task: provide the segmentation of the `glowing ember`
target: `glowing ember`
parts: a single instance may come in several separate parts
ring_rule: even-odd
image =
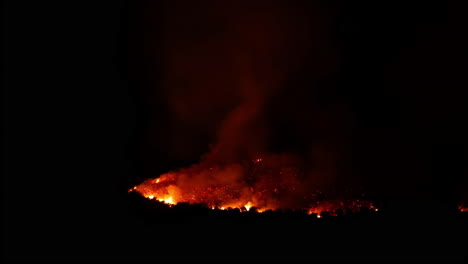
[[[174,205],[181,202],[192,204],[205,204],[208,208],[224,210],[231,208],[236,208],[242,211],[250,211],[254,206],[259,214],[269,210],[288,209],[304,209],[309,214],[316,214],[319,219],[322,211],[328,211],[332,215],[336,215],[335,211],[339,209],[350,209],[353,213],[363,208],[379,211],[371,202],[360,200],[324,200],[320,192],[308,192],[301,181],[303,174],[296,163],[288,157],[280,156],[271,156],[254,159],[247,163],[219,166],[212,164],[202,164],[161,175],[158,179],[147,180],[129,191],[136,191],[148,199],[153,199],[169,205]]]

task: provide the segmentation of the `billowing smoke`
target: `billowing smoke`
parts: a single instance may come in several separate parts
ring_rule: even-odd
[[[164,86],[167,90],[175,126],[182,125],[186,127],[188,133],[200,132],[218,138],[218,142],[212,151],[214,156],[222,155],[235,156],[243,152],[258,151],[266,134],[264,121],[266,104],[272,95],[284,86],[289,71],[298,66],[304,58],[309,39],[307,24],[298,12],[295,14],[274,2],[251,1],[247,2],[237,1],[204,1],[176,3],[169,3],[165,32],[165,59]]]
[[[163,46],[163,84],[171,116],[171,123],[168,128],[171,132],[169,155],[181,159],[201,156],[201,162],[188,169],[180,170],[177,177],[167,177],[177,188],[176,193],[192,191],[195,182],[206,186],[227,184],[240,192],[239,184],[255,189],[257,198],[247,197],[245,201],[267,197],[266,192],[278,193],[281,203],[301,197],[319,187],[330,187],[335,181],[343,152],[338,146],[343,146],[346,123],[345,111],[339,106],[333,105],[321,106],[316,103],[327,87],[319,86],[333,73],[335,53],[327,35],[327,22],[323,14],[324,10],[305,1],[296,1],[292,4],[282,1],[169,1],[165,6]],[[270,208],[272,203],[266,198],[261,203]],[[280,185],[284,190],[281,195],[277,192]],[[236,194],[237,199],[246,195]]]

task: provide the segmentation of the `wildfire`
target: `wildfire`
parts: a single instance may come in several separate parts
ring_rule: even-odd
[[[309,214],[316,214],[317,218],[321,218],[324,211],[328,211],[331,216],[337,215],[336,210],[346,208],[354,212],[364,208],[375,211],[379,211],[371,202],[362,200],[336,201],[319,198],[320,193],[305,193],[302,199],[296,199],[295,203],[291,203],[290,197],[297,197],[297,191],[301,186],[301,172],[296,163],[282,157],[267,157],[257,158],[246,164],[241,165],[237,164],[226,166],[215,166],[211,164],[200,164],[195,166],[164,174],[157,178],[148,180],[129,190],[138,192],[145,197],[171,206],[179,203],[204,204],[209,208],[216,210],[238,209],[242,211],[250,211],[255,207],[255,212],[262,213],[269,210],[292,209],[304,210]]]

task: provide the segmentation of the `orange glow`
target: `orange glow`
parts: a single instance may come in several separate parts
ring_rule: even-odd
[[[173,205],[178,204],[174,201],[173,197],[167,196],[163,198],[157,198],[158,201],[169,205]],[[146,198],[152,199],[155,197],[152,195],[150,196],[149,196]]]
[[[164,202],[168,204],[174,204],[173,198],[171,197],[167,197],[169,198],[164,199]]]
[[[162,81],[168,114],[172,118],[162,130],[176,132],[167,134],[167,157],[192,157],[199,144],[184,144],[193,140],[211,135],[212,144],[198,164],[163,174],[143,182],[138,187],[137,192],[145,197],[171,205],[179,203],[202,204],[207,208],[223,210],[238,209],[242,212],[249,211],[264,212],[269,210],[297,209],[316,213],[345,207],[358,208],[362,205],[367,207],[371,203],[364,201],[347,201],[343,204],[335,200],[322,204],[327,199],[333,199],[317,193],[318,185],[329,187],[336,175],[335,157],[341,157],[338,148],[327,149],[328,143],[315,147],[301,144],[308,154],[280,153],[264,153],[277,133],[270,133],[270,112],[277,103],[281,103],[281,120],[294,123],[301,121],[295,116],[295,111],[303,108],[301,104],[296,106],[292,96],[283,103],[281,97],[283,89],[288,90],[288,84],[293,83],[297,76],[288,76],[309,63],[309,58],[326,59],[325,68],[320,70],[320,75],[328,74],[330,62],[335,60],[334,55],[328,61],[328,52],[310,53],[310,44],[314,43],[319,47],[328,47],[319,33],[316,37],[303,16],[303,11],[295,8],[285,10],[273,4],[264,12],[248,12],[241,15],[238,11],[244,10],[243,4],[235,8],[242,8],[232,13],[221,8],[222,30],[209,38],[202,34],[197,45],[190,44],[194,33],[176,29],[185,28],[184,23],[191,29],[192,19],[182,21],[175,16],[165,16],[164,28],[169,34],[165,34],[164,48],[164,77]],[[212,18],[218,18],[217,5],[209,8],[200,8],[198,17],[204,17],[197,26],[201,26]],[[316,126],[323,130],[316,134],[321,135],[335,126],[335,114],[340,114],[336,121],[341,120],[341,106],[330,116],[332,120]],[[257,1],[246,1],[249,10]],[[298,135],[308,136],[308,131],[302,131]],[[295,130],[302,127],[293,125],[290,129]],[[173,89],[181,86],[181,76],[184,89]],[[262,3],[258,7],[266,7]]]
[[[271,210],[272,209],[266,208],[261,208],[257,209],[258,214],[259,213],[262,213],[266,211]]]
[[[286,162],[282,158],[272,157],[254,158],[252,163],[248,163],[219,166],[203,163],[173,172],[166,173],[155,179],[147,180],[132,189],[149,199],[154,200],[170,205],[175,205],[181,202],[191,204],[205,204],[207,208],[215,210],[240,209],[240,211],[251,211],[252,207],[256,207],[256,212],[261,213],[268,210],[297,209],[303,210],[309,214],[317,214],[320,219],[320,212],[327,211],[332,216],[337,216],[336,210],[346,208],[351,209],[351,212],[358,212],[361,207],[366,207],[372,210],[378,210],[372,203],[361,199],[357,200],[316,200],[316,193],[305,195],[302,201],[295,201],[287,203],[282,203],[282,197],[287,197],[294,194],[295,190],[300,189],[301,183],[298,179],[300,172],[297,168]],[[256,173],[259,175],[246,175],[247,172]]]

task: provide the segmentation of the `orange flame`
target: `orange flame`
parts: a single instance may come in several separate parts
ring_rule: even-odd
[[[227,166],[217,166],[202,164],[174,172],[170,172],[162,175],[158,178],[147,180],[129,191],[136,191],[148,199],[155,200],[170,205],[175,205],[182,202],[192,204],[201,203],[214,210],[218,209],[222,210],[238,208],[242,211],[250,211],[255,206],[255,212],[262,213],[269,210],[288,209],[305,209],[308,214],[316,214],[319,219],[322,211],[329,211],[331,215],[336,215],[333,211],[345,207],[352,208],[356,211],[363,206],[375,211],[379,210],[369,201],[355,200],[345,203],[341,201],[322,201],[314,200],[315,195],[305,195],[303,200],[299,201],[298,205],[285,203],[281,200],[296,195],[301,183],[299,179],[300,171],[294,166],[279,162],[274,158],[255,158],[249,165],[243,166],[238,164]]]

